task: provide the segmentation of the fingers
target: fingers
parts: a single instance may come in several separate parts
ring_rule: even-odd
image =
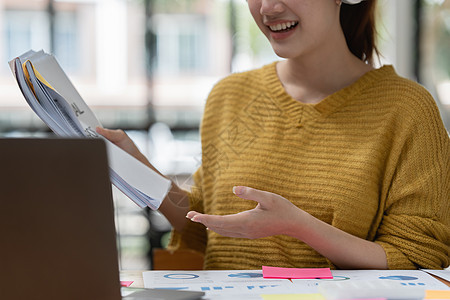
[[[189,211],[186,216],[186,218],[190,219],[191,221],[193,217],[200,214],[201,213],[199,213],[195,211]]]
[[[231,230],[230,226],[239,227],[235,222],[233,225],[233,222],[242,221],[248,221],[246,220],[242,220],[242,215],[255,210],[249,210],[251,211],[246,211],[235,214],[222,216],[214,215],[202,214],[198,212],[193,211],[187,212],[186,218],[190,219],[191,221],[201,223],[208,227],[218,227],[223,228],[227,227]],[[233,193],[237,196],[243,199],[256,201],[260,204],[255,209],[269,209],[274,203],[276,198],[281,196],[268,192],[255,189],[249,187],[241,186],[234,186],[233,189]]]
[[[263,207],[270,204],[276,196],[281,197],[272,193],[252,188],[244,186],[236,186],[234,187],[233,188],[233,193],[237,196],[243,199],[256,201],[256,202],[260,203]]]
[[[236,237],[253,239],[278,234],[284,234],[284,216],[293,210],[293,204],[289,201],[281,196],[276,194],[243,186],[234,186],[233,193],[237,196],[243,199],[256,201],[259,204],[253,209],[229,215],[212,215],[191,211],[187,213],[186,217],[192,221],[205,225],[208,229],[225,236],[232,237]]]
[[[221,226],[219,225],[220,221],[219,218],[224,216],[211,215],[203,214],[193,211],[191,211],[186,215],[186,219],[187,218],[194,222],[201,223],[208,227],[208,223],[214,223],[216,227],[217,226]]]
[[[240,224],[236,219],[236,215],[213,215],[203,214],[193,211],[189,211],[186,217],[192,221],[197,223],[201,223],[207,227],[212,229],[215,231],[220,228],[226,228],[231,231],[235,230],[236,225]]]
[[[108,140],[126,152],[150,167],[153,168],[145,157],[140,151],[128,135],[122,130],[113,130],[97,127],[96,131],[103,136]]]
[[[96,132],[106,137],[106,136],[110,135],[110,132],[111,130],[103,128],[104,127],[98,127],[100,126],[96,127]]]
[[[229,237],[254,239],[263,236],[257,233],[255,234],[249,227],[245,221],[249,218],[245,217],[241,218],[239,214],[219,216],[221,215],[210,215],[198,213],[199,212],[189,211],[186,217],[192,221],[198,223],[205,225],[207,229],[215,232],[221,235]]]
[[[122,130],[115,130],[107,129],[100,127],[96,127],[96,132],[103,136],[109,140],[114,143],[117,143],[123,140],[127,137],[126,133]]]

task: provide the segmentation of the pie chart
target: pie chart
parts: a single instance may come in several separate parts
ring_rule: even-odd
[[[178,279],[183,280],[190,279],[194,279],[199,277],[200,276],[195,274],[179,273],[174,273],[172,274],[167,274],[162,277],[164,277],[168,279]]]

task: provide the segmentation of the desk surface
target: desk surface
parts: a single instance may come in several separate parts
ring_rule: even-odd
[[[124,270],[120,272],[120,280],[123,281],[133,281],[133,282],[130,287],[140,288],[144,288],[143,273],[144,272],[148,271],[149,270]]]
[[[436,276],[432,275],[433,277],[439,280],[444,283],[449,287],[450,287],[450,281],[447,281],[443,279]]]
[[[120,280],[125,281],[133,281],[131,287],[140,288],[144,288],[143,273],[144,272],[149,271],[147,270],[124,270],[120,272]],[[449,288],[450,286],[450,282],[433,275],[431,275],[435,278],[446,284]]]

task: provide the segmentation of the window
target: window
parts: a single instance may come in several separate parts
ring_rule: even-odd
[[[438,0],[422,0],[421,5],[422,24],[420,40],[421,40],[421,78],[423,82],[431,91],[437,99],[447,130],[450,131],[450,1]]]
[[[55,22],[55,31],[54,36],[55,40],[54,47],[54,53],[58,59],[59,62],[62,66],[66,72],[74,73],[80,70],[78,69],[79,63],[79,50],[78,36],[77,27],[78,29],[77,14],[74,12],[61,12],[56,15]]]
[[[206,71],[208,66],[208,43],[206,26],[207,24],[206,19],[200,15],[163,14],[155,16],[155,26],[157,45],[157,55],[155,75],[167,75],[183,73],[200,73]]]
[[[46,11],[18,10],[6,10],[4,14],[5,40],[7,41],[3,44],[6,49],[4,49],[8,60],[32,48],[43,48],[48,50],[50,48],[49,23]]]

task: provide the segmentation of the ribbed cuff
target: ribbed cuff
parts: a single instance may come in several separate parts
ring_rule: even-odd
[[[399,250],[393,246],[384,242],[377,241],[376,243],[380,245],[384,250],[386,254],[387,259],[388,269],[392,270],[396,270],[417,269],[415,265]]]

